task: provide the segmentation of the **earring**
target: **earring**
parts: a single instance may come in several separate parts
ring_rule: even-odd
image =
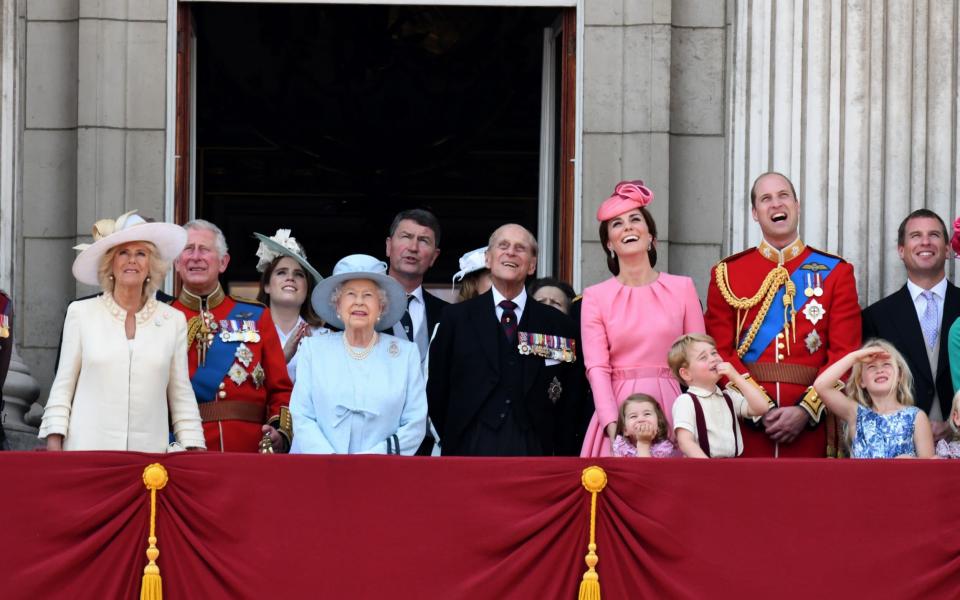
[[[611,247],[610,252],[610,257],[611,259],[615,259],[615,254]]]
[[[110,273],[109,278],[111,281],[115,279],[115,277],[112,273],[111,275]]]
[[[148,275],[145,279],[145,282],[148,283],[152,280],[151,279]]]
[[[652,248],[652,243],[648,245],[648,253]]]

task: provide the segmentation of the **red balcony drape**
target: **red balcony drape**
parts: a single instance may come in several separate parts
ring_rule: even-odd
[[[165,456],[134,453],[35,453],[0,453],[1,574],[2,598],[137,598],[146,555],[150,499],[141,479],[144,466],[160,461],[171,480],[158,494],[157,533],[165,598],[479,598],[576,598],[589,532],[589,494],[579,485],[582,468],[597,463],[607,471],[609,483],[599,497],[597,531],[600,585],[604,598],[957,598],[960,579],[960,461],[836,461],[577,459],[491,459],[226,455],[210,453]]]

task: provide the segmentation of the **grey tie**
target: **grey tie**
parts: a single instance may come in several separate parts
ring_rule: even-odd
[[[921,318],[921,325],[927,345],[930,349],[934,348],[937,342],[939,332],[938,313],[938,297],[932,291],[926,290],[920,295],[925,299],[926,303],[924,311]]]

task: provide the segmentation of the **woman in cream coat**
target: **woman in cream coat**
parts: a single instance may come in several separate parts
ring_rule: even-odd
[[[191,449],[204,449],[204,437],[196,400],[189,378],[186,350],[186,321],[181,312],[157,301],[154,294],[170,263],[186,243],[186,232],[180,226],[164,223],[148,223],[131,212],[115,220],[100,220],[94,227],[94,244],[78,246],[82,251],[73,264],[73,275],[82,283],[101,286],[104,294],[70,304],[65,321],[61,356],[38,436],[47,440],[47,450],[130,450],[148,452],[166,452],[171,428],[179,445]]]

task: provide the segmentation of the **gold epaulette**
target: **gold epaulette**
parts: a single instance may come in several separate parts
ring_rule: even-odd
[[[751,253],[757,249],[754,248],[749,248],[742,251],[728,256],[720,260],[714,267],[715,268],[721,263],[729,262]]]
[[[843,262],[849,262],[841,256],[821,250],[821,249],[810,246],[808,246],[813,252],[833,258],[837,259]]]
[[[263,307],[266,307],[266,305],[260,302],[255,299],[251,299],[230,294],[230,298],[237,302],[247,304]]]

